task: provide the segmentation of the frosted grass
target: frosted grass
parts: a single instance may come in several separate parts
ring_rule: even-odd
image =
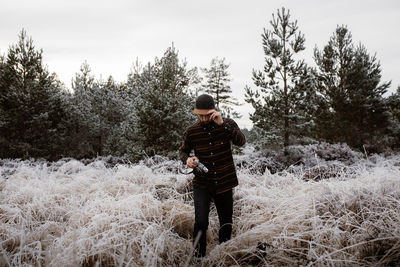
[[[158,162],[159,169],[144,164],[134,165],[117,165],[113,168],[107,167],[104,161],[98,160],[87,165],[72,159],[65,159],[51,164],[39,161],[2,161],[0,165],[0,237],[0,266],[183,266],[192,250],[191,240],[194,218],[193,201],[189,181],[191,177],[176,173],[176,162]],[[218,246],[218,222],[214,207],[211,211],[207,256],[199,266],[265,266],[272,265],[335,266],[392,265],[400,261],[400,156],[383,157],[373,156],[348,166],[338,163],[332,168],[321,162],[311,168],[297,167],[273,174],[267,172],[263,174],[251,172],[251,166],[238,171],[240,185],[235,190],[234,223],[232,240]],[[311,179],[319,175],[325,173],[324,179]]]

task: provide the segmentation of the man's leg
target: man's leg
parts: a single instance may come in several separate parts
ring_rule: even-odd
[[[214,200],[218,215],[220,225],[219,236],[219,243],[225,242],[231,238],[232,228],[233,203],[233,192],[234,191],[230,190],[229,191],[219,194],[214,195]]]
[[[198,186],[194,184],[193,187],[194,196],[195,216],[195,220],[193,237],[195,241],[198,234],[200,234],[199,241],[195,249],[195,256],[200,257],[204,257],[206,253],[206,234],[208,226],[208,222],[209,212],[211,197],[210,193],[205,189],[203,189]]]

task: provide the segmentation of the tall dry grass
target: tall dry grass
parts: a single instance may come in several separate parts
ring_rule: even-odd
[[[165,166],[176,163],[161,163],[162,168],[152,168],[143,164],[108,167],[104,161],[98,160],[86,165],[73,159],[67,159],[54,163],[35,161],[0,161],[0,266],[183,266],[192,250],[193,203],[189,176],[178,174]],[[251,163],[238,171],[240,185],[235,190],[234,223],[232,240],[218,246],[218,222],[215,209],[211,209],[207,256],[200,265],[207,266],[345,266],[395,266],[400,260],[400,156],[386,157],[374,156],[345,167],[329,168],[324,165],[315,165],[312,169],[299,167],[272,174],[267,171],[263,174],[252,172]],[[324,174],[323,179],[311,179],[318,176]]]

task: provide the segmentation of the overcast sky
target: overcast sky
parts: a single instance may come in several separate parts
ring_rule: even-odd
[[[231,86],[236,97],[244,102],[244,89],[246,85],[253,86],[251,78],[252,69],[262,69],[264,61],[261,39],[263,28],[271,29],[269,22],[276,11],[283,6],[291,10],[292,19],[298,20],[299,29],[306,37],[306,50],[298,56],[305,59],[308,64],[313,65],[313,47],[323,48],[338,25],[347,25],[353,36],[354,43],[361,43],[365,45],[369,53],[376,55],[383,69],[383,81],[392,80],[391,93],[400,85],[399,69],[400,57],[400,1],[396,0],[289,0],[285,1],[267,0],[238,1],[234,0],[205,0],[201,1],[183,0],[115,0],[111,1],[91,0],[0,0],[0,53],[4,55],[10,45],[17,42],[20,31],[23,27],[33,39],[36,47],[44,50],[44,62],[51,72],[56,72],[60,79],[67,87],[71,87],[71,80],[86,59],[97,78],[111,75],[118,81],[124,82],[136,57],[143,63],[153,61],[156,56],[161,57],[163,53],[173,42],[183,60],[185,57],[190,67],[208,67],[213,57],[225,57],[230,66],[229,70],[232,80]],[[247,104],[237,109],[244,117],[238,121],[240,127],[252,127],[247,115],[253,109]]]

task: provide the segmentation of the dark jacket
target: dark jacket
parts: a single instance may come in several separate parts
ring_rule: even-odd
[[[231,142],[236,145],[241,146],[245,144],[245,137],[234,120],[225,118],[222,125],[218,125],[213,121],[205,125],[199,121],[189,128],[184,132],[183,139],[179,151],[179,157],[186,166],[186,161],[193,148],[195,156],[210,170],[206,174],[200,173],[195,171],[194,183],[200,186],[208,188],[218,193],[222,193],[227,191],[238,185],[238,181],[232,155]]]

